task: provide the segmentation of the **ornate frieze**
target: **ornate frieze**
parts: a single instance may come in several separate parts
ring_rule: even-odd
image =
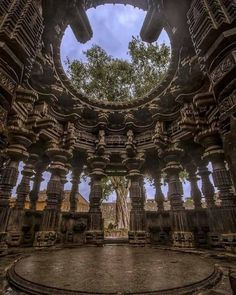
[[[206,0],[194,0],[191,5],[191,7],[188,13],[188,21],[191,35],[195,44],[196,48],[202,50],[206,49],[205,45],[214,37],[214,30],[219,29],[222,24],[229,24],[235,20],[236,14],[236,6],[234,1],[207,0]]]
[[[227,117],[228,117],[234,113],[235,113],[236,109],[236,91],[232,91],[234,92],[230,94],[230,95],[226,97],[221,101],[219,103],[220,119],[223,120]]]
[[[15,66],[15,72],[18,76],[18,81],[21,81],[28,78],[34,61],[38,50],[41,45],[40,43],[43,30],[43,20],[42,16],[40,12],[40,2],[36,1],[28,0],[13,0],[11,1],[4,1],[4,6],[1,5],[1,9],[2,17],[0,20],[2,21],[0,29],[0,34],[1,40],[7,42],[8,50],[2,48],[1,52],[4,51],[8,55],[9,65]],[[21,62],[17,61],[18,58]],[[23,71],[23,78],[22,75],[22,70]]]
[[[15,90],[17,86],[17,82],[8,75],[3,70],[0,66],[0,83],[3,89],[7,91],[12,95],[13,95]]]
[[[214,84],[216,84],[224,78],[231,70],[235,68],[236,64],[236,51],[232,51],[229,55],[226,56],[214,70],[211,74],[211,79]]]

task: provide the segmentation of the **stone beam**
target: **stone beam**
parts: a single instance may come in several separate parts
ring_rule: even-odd
[[[159,11],[159,8],[155,6],[156,7],[151,7],[148,11],[145,18],[140,34],[141,38],[143,41],[151,43],[157,40],[159,37],[164,26],[163,25],[163,21],[161,15]]]
[[[71,9],[71,14],[69,23],[74,34],[78,41],[84,44],[85,43],[91,39],[93,35],[93,32],[88,18],[85,10],[82,5],[78,3],[77,5],[72,8]]]

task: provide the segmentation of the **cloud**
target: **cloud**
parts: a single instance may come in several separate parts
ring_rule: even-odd
[[[83,52],[90,48],[94,44],[101,46],[110,55],[117,58],[129,59],[127,54],[128,50],[128,44],[132,37],[133,36],[138,36],[140,32],[145,16],[145,12],[144,11],[129,5],[126,6],[117,4],[117,5],[106,4],[106,5],[99,6],[95,9],[93,8],[88,10],[87,13],[89,19],[93,30],[93,38],[85,44],[78,43],[73,34],[72,30],[68,27],[63,38],[61,46],[61,59],[63,63],[68,56],[70,60],[79,59],[85,61],[85,57],[83,56]],[[160,37],[159,42],[169,44],[169,40],[166,32],[163,32]]]

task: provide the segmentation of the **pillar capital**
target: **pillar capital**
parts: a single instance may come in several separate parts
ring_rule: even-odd
[[[128,170],[128,174],[127,177],[132,178],[136,177],[140,177],[142,176],[141,171],[143,165],[145,160],[145,153],[141,151],[142,152],[138,152],[134,157],[130,157],[125,154],[123,156],[123,163],[127,169]]]
[[[105,176],[105,171],[106,167],[110,160],[109,154],[99,155],[89,152],[88,155],[87,162],[88,160],[89,171],[90,176],[99,177],[101,178]]]

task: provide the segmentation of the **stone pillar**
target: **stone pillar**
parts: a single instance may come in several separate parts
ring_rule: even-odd
[[[164,210],[164,202],[165,198],[161,188],[161,177],[160,175],[156,177],[155,176],[154,182],[156,191],[155,195],[155,199],[157,206],[158,213],[159,212],[163,212]]]
[[[184,210],[183,202],[182,197],[183,199],[183,189],[182,184],[179,178],[179,174],[182,169],[182,167],[179,162],[169,162],[164,170],[164,173],[165,171],[167,175],[168,189],[168,198],[170,202],[171,210]]]
[[[90,167],[91,189],[89,198],[90,200],[89,218],[88,223],[88,229],[86,233],[86,243],[90,244],[101,245],[103,244],[104,240],[103,222],[101,208],[100,209],[102,198],[102,184],[101,182],[102,178],[106,176],[105,171],[106,166],[109,161],[109,155],[104,154],[100,155],[89,153],[88,159],[89,169]]]
[[[101,185],[102,176],[100,175],[91,175],[91,189],[89,197],[90,203],[90,207],[89,211],[90,215],[90,222],[89,226],[90,230],[95,231],[100,231],[103,229],[102,218],[101,208],[102,194],[102,183]]]
[[[58,202],[58,211],[61,211],[62,210],[62,206],[65,196],[65,194],[64,187],[67,182],[67,178],[66,176],[68,175],[66,175],[68,171],[68,168],[66,168],[66,169],[61,175],[61,192]]]
[[[186,165],[185,165],[187,173],[188,171],[190,186],[191,184],[191,196],[193,200],[195,210],[196,209],[202,209],[202,205],[201,201],[202,199],[202,195],[197,183],[199,179],[196,174],[197,168],[193,163],[190,163]]]
[[[167,174],[168,190],[168,199],[170,200],[171,210],[170,214],[172,226],[172,234],[173,246],[180,247],[184,247],[189,248],[194,247],[194,234],[191,230],[191,227],[188,220],[187,209],[186,211],[183,205],[183,188],[179,176],[180,171],[183,169],[179,161],[183,155],[183,150],[177,147],[177,143],[171,147],[167,149],[163,152],[164,160],[167,166],[162,170]]]
[[[0,253],[5,251],[7,248],[7,227],[10,215],[10,201],[11,193],[13,188],[16,184],[18,176],[18,170],[19,162],[15,160],[11,160],[7,165],[7,166],[2,169],[0,177]]]
[[[34,164],[36,163],[38,156],[33,154],[31,154],[24,167],[22,173],[22,179],[20,184],[18,185],[17,190],[17,196],[15,206],[16,207],[12,208],[7,228],[7,237],[8,245],[13,246],[19,246],[22,244],[24,235],[22,229],[24,224],[25,210],[25,203],[26,199],[29,194],[30,190],[30,181],[33,174]]]
[[[81,168],[74,167],[72,173],[72,187],[70,195],[70,211],[72,212],[76,212],[77,210],[77,201],[76,197],[78,193],[78,188],[80,181],[80,177],[82,170]]]
[[[67,172],[65,165],[71,155],[70,151],[56,147],[52,147],[47,150],[47,153],[52,160],[48,169],[51,173],[51,177],[48,184],[47,191],[47,197],[46,206],[43,213],[43,217],[41,226],[40,230],[36,235],[35,239],[34,246],[39,247],[46,247],[53,246],[60,239],[59,226],[59,222],[61,217],[60,210],[60,206],[61,198],[63,191],[63,182],[64,176]]]
[[[25,210],[25,203],[26,199],[29,194],[30,190],[30,181],[33,174],[33,172],[34,164],[37,159],[37,155],[31,155],[29,159],[26,163],[23,169],[22,174],[23,176],[20,184],[18,185],[17,190],[17,194],[16,203],[14,208],[12,208],[10,217],[8,222],[7,231],[7,239],[8,245],[16,247],[21,245],[24,237],[22,229],[24,224]]]
[[[99,174],[93,173],[90,175],[91,179],[91,189],[89,197],[90,202],[89,215],[88,230],[86,233],[86,243],[90,244],[94,244],[98,245],[103,244],[104,239],[103,224],[102,214],[101,209],[102,193],[102,189],[101,180],[103,176]]]
[[[222,149],[222,145],[220,137],[217,130],[207,130],[198,134],[197,138],[200,143],[205,147],[205,151],[203,155],[203,159],[206,159],[212,163],[213,171],[212,176],[213,174],[213,180],[215,185],[219,191],[219,195],[221,202],[221,207],[227,207],[229,208],[236,207],[236,198],[230,173],[228,169],[226,169],[225,160],[224,150]]]
[[[17,209],[23,210],[25,207],[25,203],[26,199],[29,194],[30,190],[30,185],[31,177],[32,177],[34,173],[33,171],[34,167],[34,163],[37,161],[32,162],[32,157],[31,159],[27,161],[25,166],[24,167],[22,172],[22,176],[23,176],[20,184],[18,185],[17,190],[17,195],[15,207]],[[36,155],[35,155],[36,157],[38,156]]]
[[[216,206],[214,197],[215,193],[214,187],[210,180],[209,176],[211,173],[208,169],[206,165],[207,165],[206,161],[200,161],[202,162],[198,162],[198,174],[201,178],[202,182],[202,188],[201,188],[203,195],[205,199],[207,208],[213,208]]]
[[[30,209],[34,211],[38,210],[37,209],[37,204],[39,196],[40,187],[42,180],[43,182],[42,174],[44,171],[45,167],[41,166],[40,166],[36,168],[36,171],[33,180],[33,187],[29,194],[30,200]]]
[[[140,174],[133,174],[131,171],[128,176],[130,180],[131,184],[130,185],[130,198],[131,202],[130,221],[129,242],[132,244],[142,244],[146,243],[146,219],[144,207],[143,189],[141,185],[142,184],[143,186],[143,176]]]
[[[221,139],[217,130],[208,129],[203,132],[200,132],[197,136],[197,141],[204,146],[205,150],[202,158],[211,161],[213,169],[213,181],[219,192],[219,196],[221,203],[220,207],[210,209],[208,212],[208,218],[210,231],[208,235],[210,245],[217,247],[225,247],[226,249],[235,250],[236,248],[234,242],[236,238],[236,222],[235,218],[236,214],[236,202],[235,191],[234,193],[230,172],[226,167],[224,151],[223,152]]]
[[[7,229],[9,221],[10,214],[12,210],[10,210],[10,201],[12,190],[16,184],[18,176],[18,168],[20,160],[25,161],[28,157],[28,153],[27,148],[31,145],[34,134],[29,130],[25,129],[20,126],[14,126],[14,120],[8,127],[8,135],[10,140],[10,144],[5,151],[6,154],[9,158],[9,163],[2,169],[0,179],[0,253],[2,248],[4,251],[6,248]]]
[[[213,173],[212,173],[215,186],[217,187],[219,191],[219,195],[221,202],[221,206],[230,208],[231,207],[236,207],[236,199],[235,192],[233,188],[233,185],[230,173],[228,169],[226,169],[225,163],[224,156],[223,154],[219,154],[212,157],[212,161]]]
[[[128,168],[128,173],[127,178],[130,179],[130,195],[131,205],[130,218],[129,241],[132,244],[146,244],[146,216],[144,206],[144,197],[143,176],[141,173],[141,168],[144,162],[144,153],[138,153],[132,157],[125,156],[124,165]]]

